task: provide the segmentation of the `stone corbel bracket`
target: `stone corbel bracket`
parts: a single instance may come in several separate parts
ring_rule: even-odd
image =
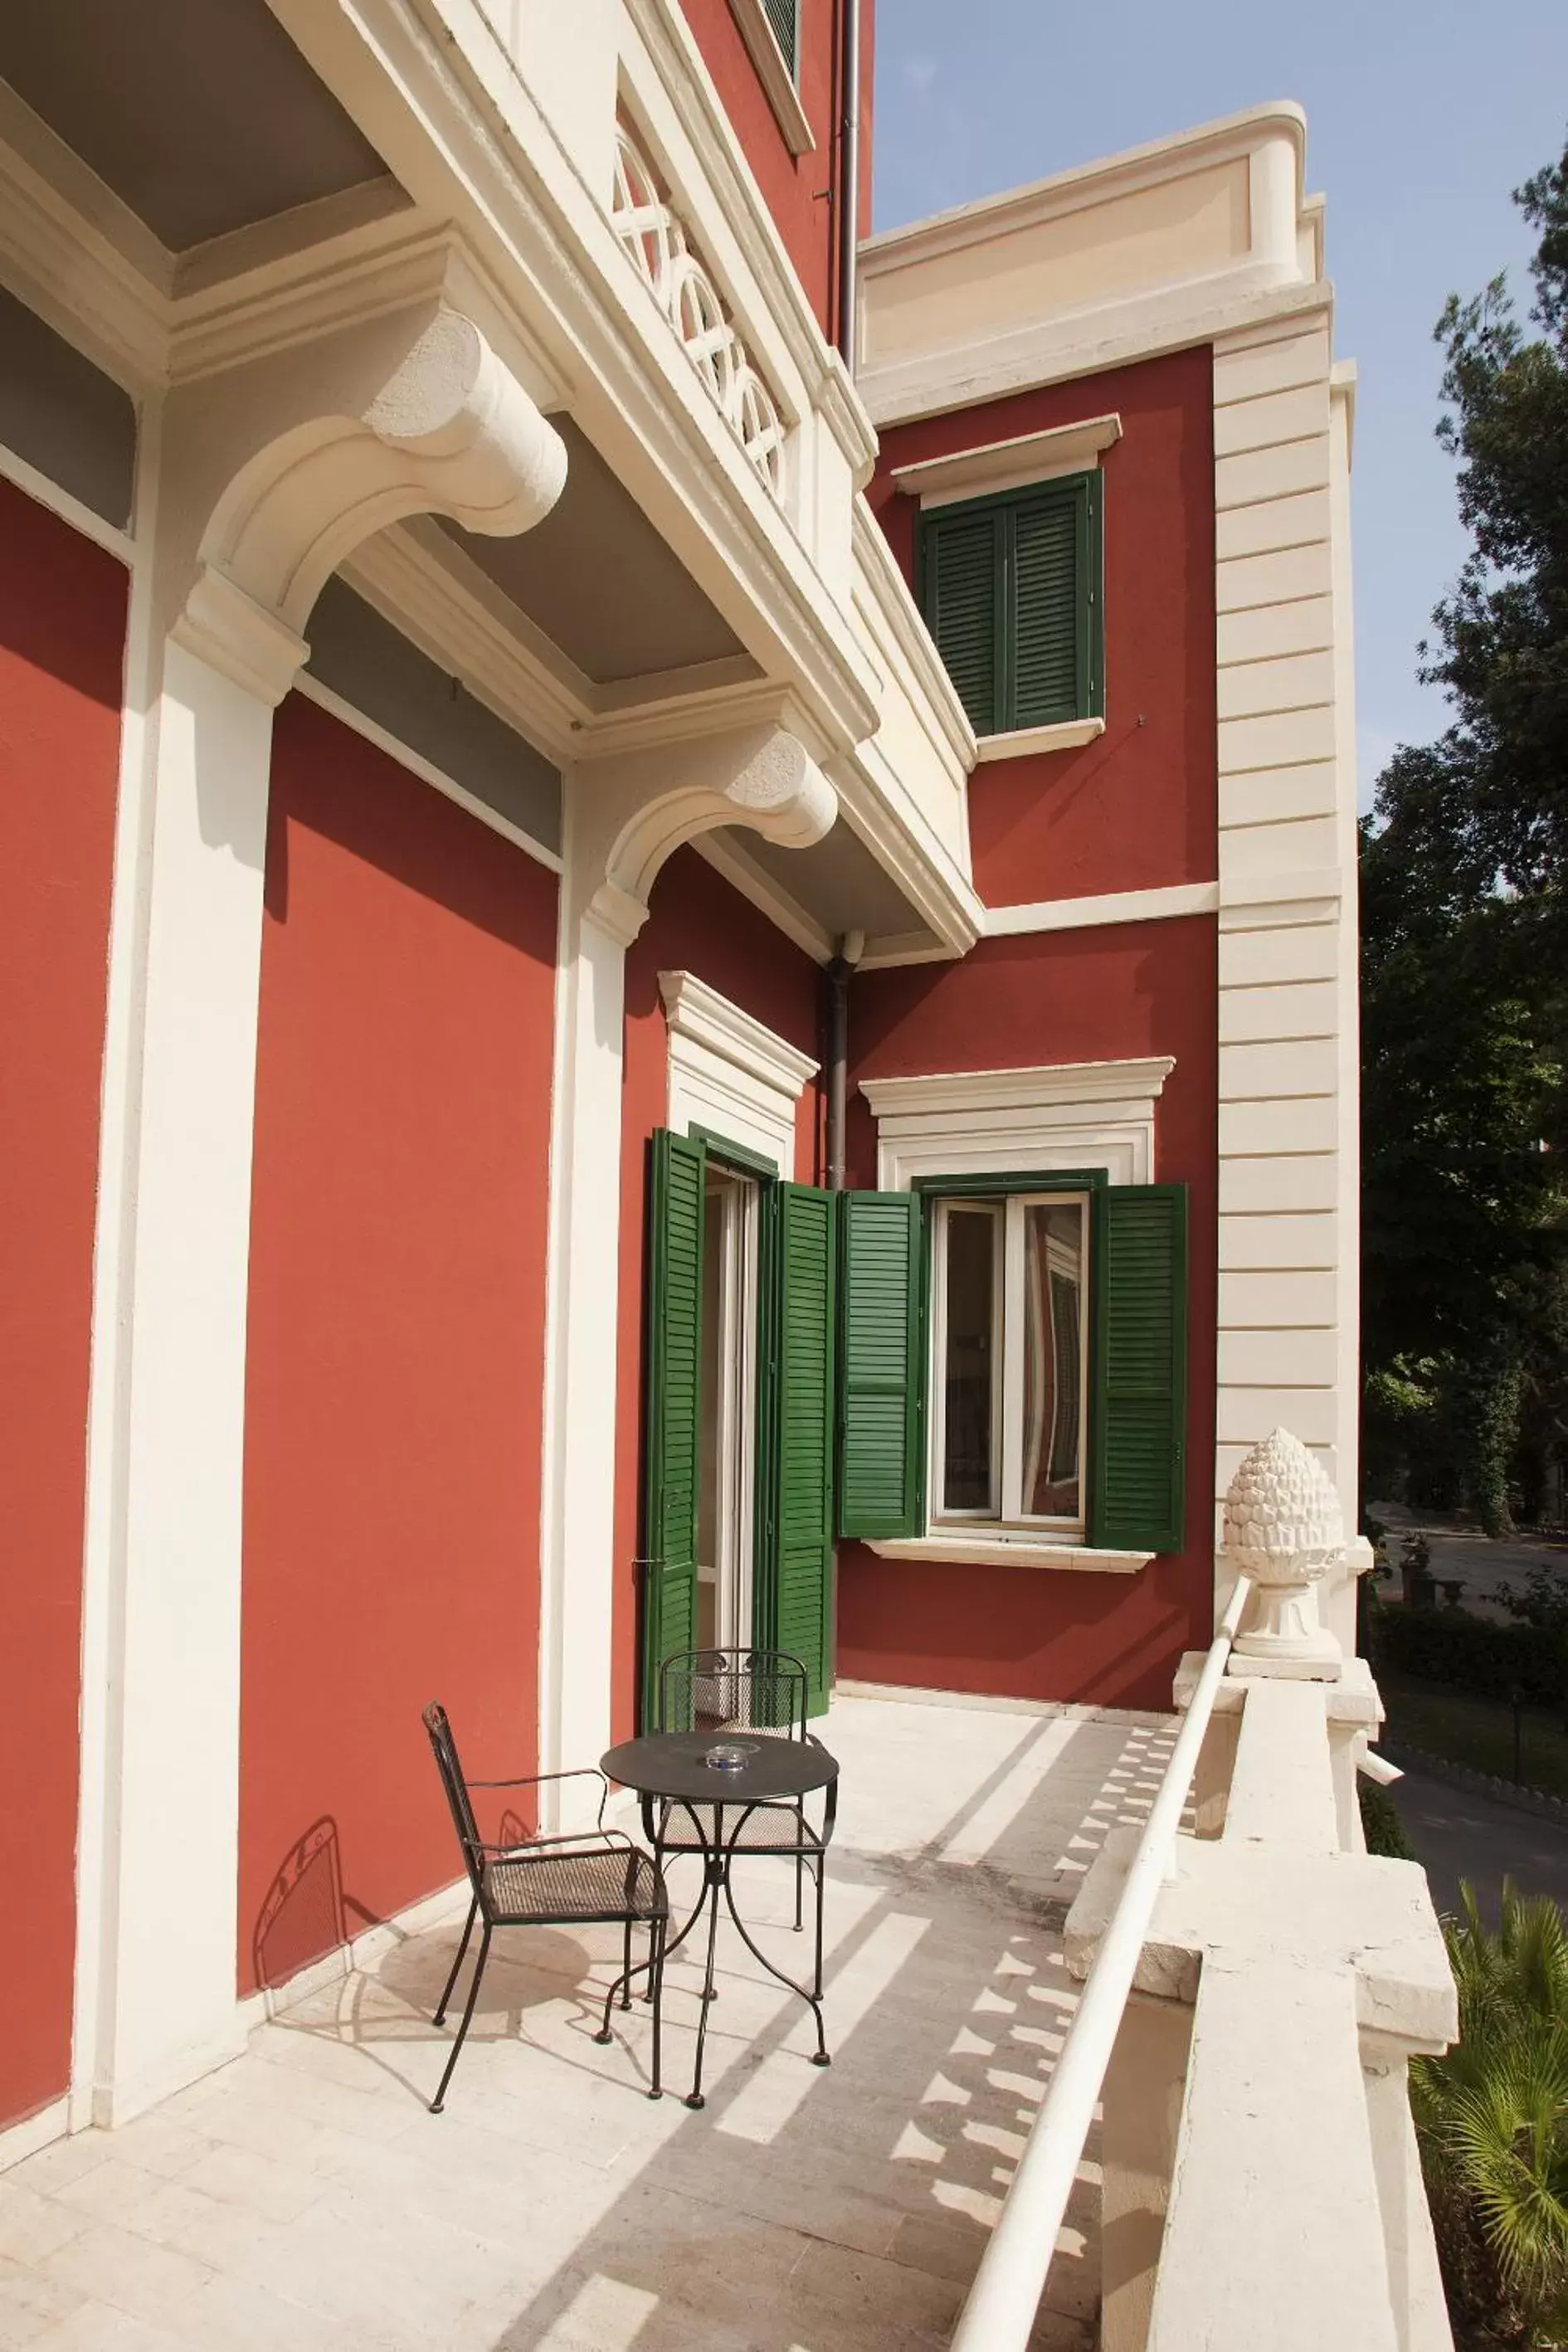
[[[354,547],[377,531],[416,512],[446,514],[475,532],[507,536],[529,530],[552,509],[566,480],[566,446],[527,390],[468,318],[441,301],[426,301],[180,390],[170,402],[166,501],[174,516],[163,591],[174,638],[266,700],[279,701],[307,653],[304,625],[326,580]]]
[[[784,724],[763,722],[580,768],[574,780],[574,867],[581,878],[583,911],[602,929],[629,946],[647,917],[649,896],[659,869],[675,849],[704,832],[728,825],[742,825],[785,847],[805,848],[824,837],[837,819],[837,792],[802,740]]]

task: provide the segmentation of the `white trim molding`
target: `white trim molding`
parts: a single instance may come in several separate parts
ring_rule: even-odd
[[[985,910],[985,937],[1015,936],[1217,913],[1221,903],[1220,884],[1210,882],[991,907]]]
[[[1051,1173],[1104,1168],[1110,1182],[1144,1183],[1153,1179],[1155,1105],[1175,1062],[1166,1055],[1117,1061],[863,1080],[860,1085],[879,1129],[878,1182],[883,1190],[908,1190],[919,1177],[1036,1170]]]
[[[664,971],[658,976],[668,1031],[668,1125],[679,1133],[700,1126],[769,1160],[787,1179],[794,1171],[796,1105],[819,1065],[689,971]]]
[[[979,445],[892,469],[891,478],[900,491],[918,499],[922,509],[1052,479],[1098,466],[1103,453],[1122,436],[1121,418],[1110,413],[1082,421]]]
[[[730,0],[730,8],[792,156],[799,157],[815,150],[817,143],[800,100],[793,75],[760,0]]]
[[[923,1537],[868,1539],[868,1548],[879,1556],[895,1560],[934,1563],[950,1566],[989,1565],[1122,1575],[1136,1574],[1157,1556],[1150,1552],[1093,1548],[1079,1540],[1057,1541],[999,1532],[985,1537],[933,1530]]]
[[[1080,747],[1104,734],[1104,718],[1096,716],[980,736],[977,740],[977,762],[1002,761]]]

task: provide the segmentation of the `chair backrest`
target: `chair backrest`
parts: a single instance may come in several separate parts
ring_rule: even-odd
[[[471,1883],[477,1892],[481,1886],[483,1864],[479,1836],[466,1782],[446,1711],[439,1703],[432,1701],[422,1710],[422,1720],[427,1732]]]
[[[732,1729],[805,1740],[806,1737],[807,1669],[798,1658],[782,1652],[751,1648],[710,1649],[674,1654],[661,1664],[658,1684],[658,1729]]]

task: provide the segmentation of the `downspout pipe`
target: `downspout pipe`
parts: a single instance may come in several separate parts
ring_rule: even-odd
[[[842,99],[837,225],[837,337],[839,352],[852,375],[855,368],[857,269],[859,213],[860,0],[841,0],[841,50],[839,81]]]
[[[857,931],[846,934],[826,971],[827,995],[826,1183],[831,1192],[845,1189],[849,982],[864,949],[864,933]]]

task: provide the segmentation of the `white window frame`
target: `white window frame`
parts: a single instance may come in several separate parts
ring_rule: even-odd
[[[1147,1184],[1155,1180],[1154,1136],[1156,1104],[1175,1061],[1164,1055],[1112,1061],[864,1079],[860,1086],[878,1127],[878,1186],[883,1191],[909,1191],[921,1178],[1004,1176],[1026,1171],[1045,1177],[1103,1169],[1109,1184]],[[918,1537],[870,1539],[869,1549],[885,1559],[1133,1575],[1154,1555],[1092,1546],[1040,1522],[1012,1528],[998,1521],[939,1523],[931,1517],[929,1482],[927,1526]]]
[[[928,1528],[933,1533],[945,1527],[1010,1528],[1071,1538],[1083,1537],[1088,1523],[1083,1510],[1070,1516],[1029,1513],[1023,1507],[1026,1211],[1031,1207],[1076,1207],[1079,1210],[1079,1433],[1077,1475],[1081,1504],[1086,1495],[1090,1410],[1089,1346],[1090,1314],[1092,1192],[1046,1189],[994,1195],[938,1196],[932,1202],[931,1297],[931,1353],[929,1370],[930,1454],[927,1469]],[[946,1452],[946,1351],[947,1238],[954,1214],[988,1213],[1000,1230],[1000,1277],[993,1287],[991,1472],[992,1504],[964,1508],[947,1507],[942,1492]]]

